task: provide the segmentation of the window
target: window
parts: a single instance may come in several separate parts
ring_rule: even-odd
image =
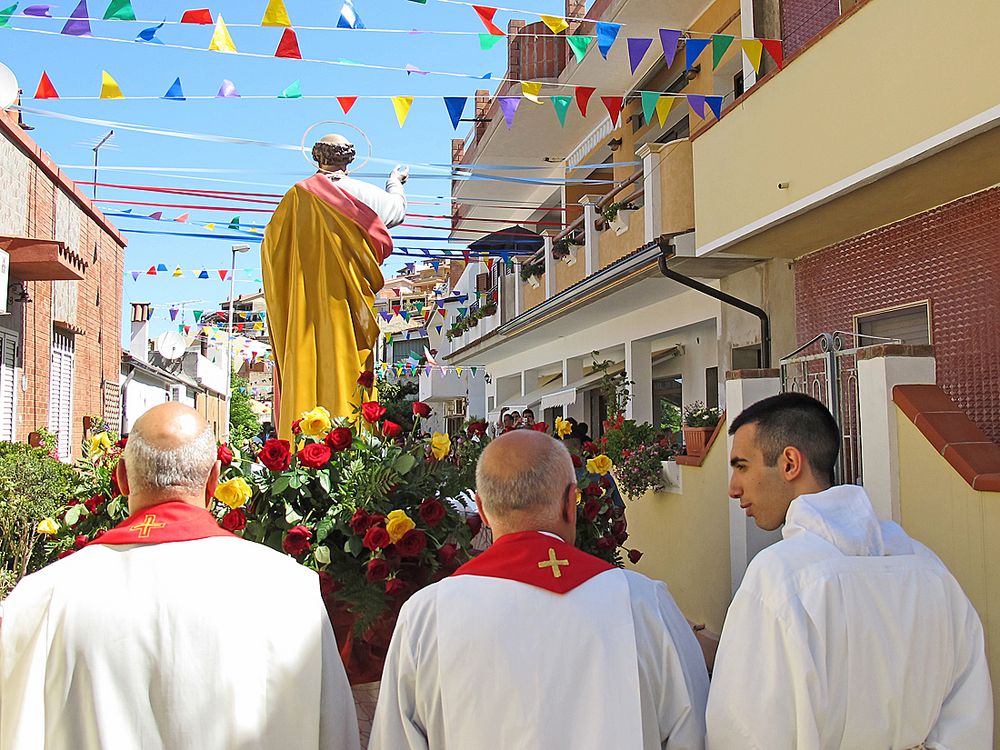
[[[54,329],[52,342],[50,372],[49,429],[57,434],[57,447],[60,457],[65,461],[69,461],[72,454],[73,382],[74,378],[75,337],[71,334]]]
[[[891,339],[898,339],[901,343],[911,345],[926,345],[931,343],[930,328],[930,312],[928,302],[855,316],[855,328],[857,333],[863,336],[872,336]],[[869,345],[875,342],[862,339],[858,345],[862,346]]]
[[[0,440],[12,442],[15,438],[16,426],[16,359],[18,340],[17,333],[0,329]]]
[[[411,356],[417,359],[421,359],[424,355],[424,348],[429,346],[429,339],[425,338],[415,338],[398,340],[394,339],[391,344],[392,350],[392,356],[390,361],[393,363],[406,359]]]
[[[744,73],[741,69],[733,78],[733,82],[734,98],[739,98],[745,91]]]
[[[718,367],[712,367],[705,370],[706,386],[706,397],[705,402],[707,407],[712,408],[719,408],[719,371]]]

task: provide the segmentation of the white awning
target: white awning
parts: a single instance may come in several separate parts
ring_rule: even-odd
[[[531,408],[537,405],[541,402],[542,398],[564,388],[561,382],[561,377],[556,377],[544,386],[524,395],[511,397],[501,406],[509,411],[522,411],[527,408]]]

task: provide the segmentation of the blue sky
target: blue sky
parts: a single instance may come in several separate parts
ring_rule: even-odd
[[[115,78],[126,96],[162,96],[179,76],[187,96],[214,96],[224,79],[230,79],[243,95],[276,95],[297,79],[304,94],[472,96],[477,88],[491,88],[486,81],[318,64],[297,60],[241,57],[207,51],[213,30],[211,26],[167,25],[156,34],[167,44],[191,46],[197,50],[59,36],[64,21],[14,16],[14,28],[44,30],[56,34],[1,29],[0,61],[13,70],[27,96],[32,95],[44,69],[64,101],[27,101],[24,106],[62,114],[282,144],[299,144],[306,129],[319,120],[344,120],[366,131],[378,159],[414,164],[407,192],[424,196],[447,196],[451,182],[420,164],[447,164],[454,132],[442,100],[416,99],[404,128],[399,129],[390,100],[359,100],[346,117],[335,100],[223,99],[172,101],[159,99],[70,101],[67,97],[99,95],[102,69]],[[111,143],[101,151],[101,182],[197,189],[280,193],[312,172],[299,151],[178,139],[117,129]],[[344,58],[372,64],[504,76],[507,49],[503,43],[482,52],[476,35],[388,34],[348,30],[316,31],[296,29],[303,57],[328,60]],[[176,327],[166,315],[169,305],[186,301],[186,323],[192,323],[191,309],[212,310],[230,289],[213,270],[230,266],[232,241],[130,234],[125,269],[145,269],[159,263],[186,270],[209,268],[212,280],[176,279],[167,274],[124,278],[125,313],[130,301],[152,302],[157,308],[152,325],[153,334]],[[429,0],[425,5],[407,0],[355,0],[354,6],[368,29],[443,30],[477,32],[484,30],[471,7]],[[186,211],[192,220],[225,223],[238,214],[242,223],[263,222],[262,215],[245,212],[236,203],[100,187],[98,197],[137,201],[234,206],[223,210],[200,211],[181,208],[134,206],[136,213],[163,211],[164,222],[114,218],[119,228],[201,232],[197,227],[167,222]],[[29,114],[24,117],[36,129],[30,134],[64,167],[92,164],[92,146],[109,128]],[[238,51],[273,55],[283,29],[258,27],[268,1],[208,0],[213,16],[222,12]],[[336,26],[343,1],[285,0],[293,26]],[[178,20],[185,9],[207,5],[203,2],[133,0],[136,17],[147,21]],[[255,244],[252,252],[238,257],[237,292],[252,292],[259,288],[259,253]],[[149,24],[93,21],[93,36],[130,40]],[[561,14],[563,0],[531,0],[522,7],[537,13]],[[380,185],[391,164],[371,163],[362,171]],[[64,0],[50,12],[57,17],[69,16],[78,0]],[[114,171],[113,167],[154,167],[178,171],[157,173]],[[530,14],[499,12],[495,20],[503,28],[509,18],[538,19]],[[446,206],[411,206],[412,213],[448,214]],[[108,0],[89,0],[90,16],[103,17]],[[90,170],[66,169],[75,180],[92,180]],[[400,228],[394,234],[445,234]],[[404,259],[389,260],[386,275],[399,268]],[[248,170],[240,173],[195,172],[199,170]],[[461,124],[458,138],[468,133],[468,123]],[[108,211],[126,208],[100,203]],[[313,136],[336,128],[323,126]],[[471,99],[464,117],[472,117]]]

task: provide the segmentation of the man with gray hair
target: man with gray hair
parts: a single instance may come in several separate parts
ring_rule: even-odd
[[[274,748],[357,750],[359,743],[354,704],[314,573],[267,547],[245,541],[220,528],[207,509],[218,485],[220,469],[212,430],[194,409],[171,402],[155,407],[137,420],[116,475],[129,504],[130,518],[71,556],[23,579],[4,603],[0,638],[0,750],[44,747],[51,750],[105,748],[185,749]]]
[[[577,489],[571,457],[562,443],[540,432],[520,430],[498,437],[484,450],[477,467],[477,506],[495,538],[493,546],[448,578],[416,593],[401,609],[384,670],[370,744],[371,750],[431,750],[447,748],[591,748],[688,750],[704,748],[704,711],[708,690],[707,671],[696,639],[663,583],[615,567],[575,548]]]

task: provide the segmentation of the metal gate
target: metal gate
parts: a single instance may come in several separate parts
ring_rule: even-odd
[[[861,443],[856,354],[862,339],[869,345],[881,343],[898,343],[897,340],[836,331],[832,333],[822,333],[780,360],[782,390],[805,393],[824,403],[835,418],[842,434],[841,450],[835,471],[839,484],[861,484]]]

